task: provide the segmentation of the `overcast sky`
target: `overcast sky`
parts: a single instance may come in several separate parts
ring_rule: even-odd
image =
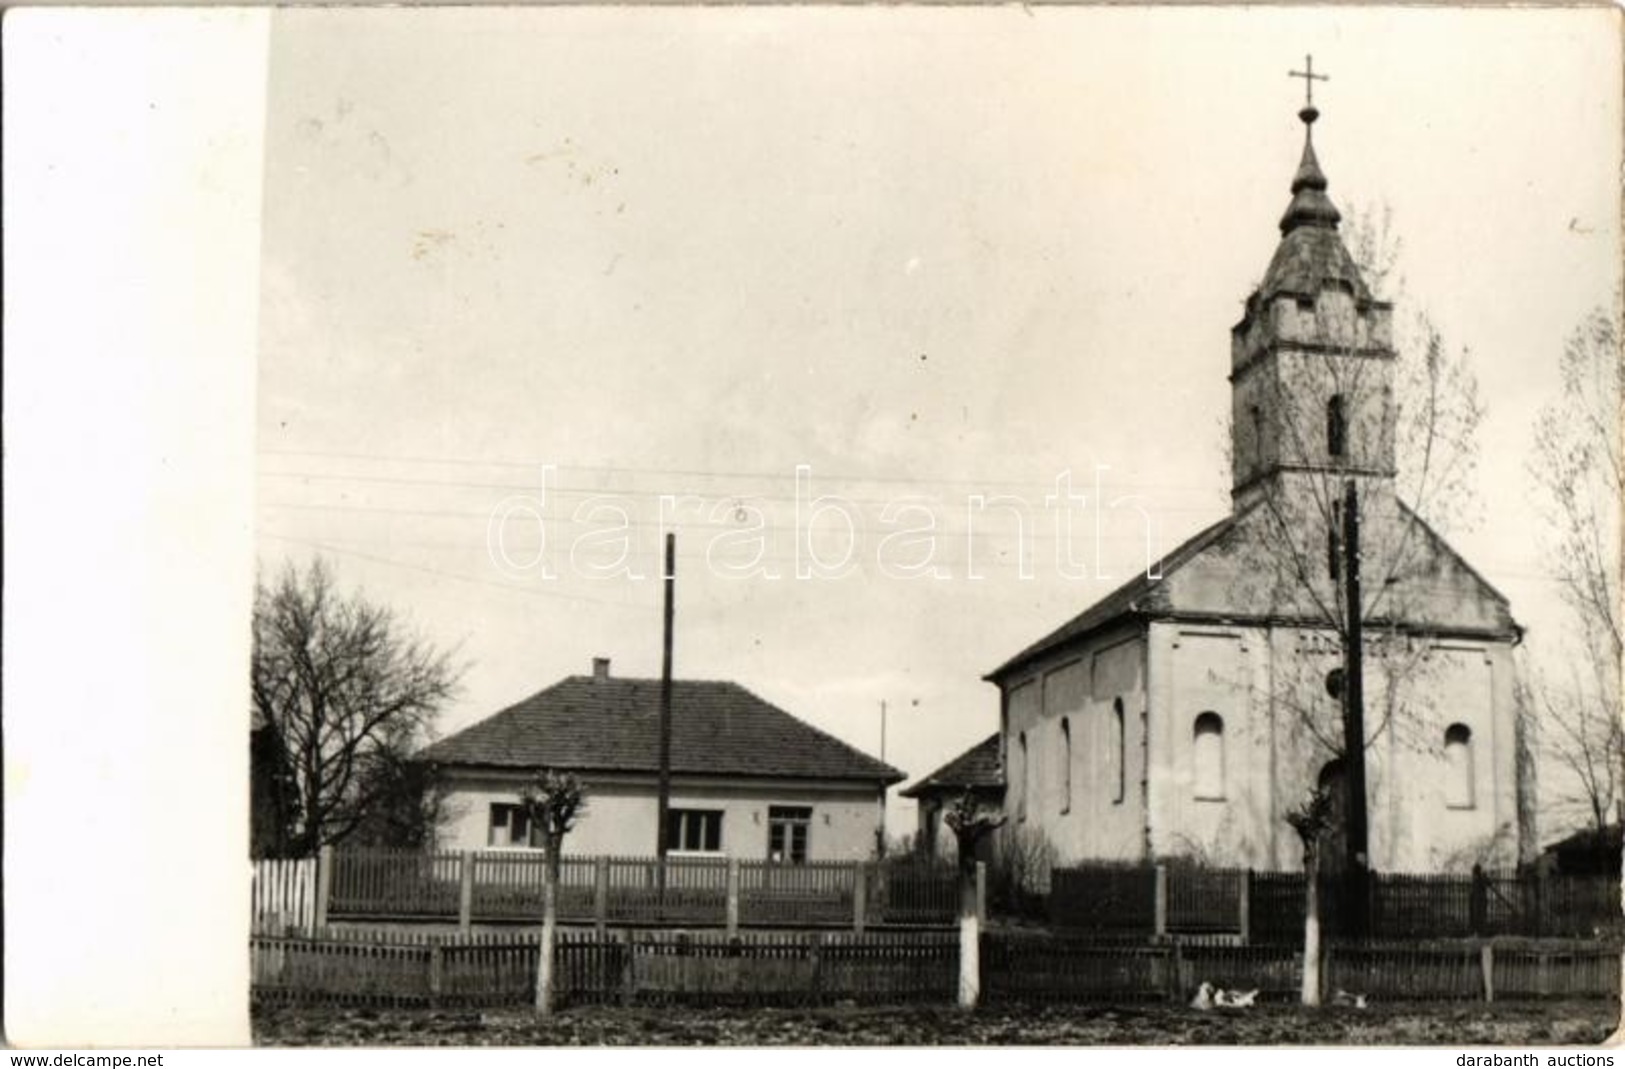
[[[1318,152],[1343,213],[1386,205],[1403,243],[1404,308],[1425,307],[1451,344],[1469,348],[1488,403],[1478,486],[1487,522],[1455,539],[1544,646],[1561,624],[1540,557],[1524,462],[1535,409],[1557,391],[1556,358],[1572,325],[1619,290],[1619,46],[1606,11],[1010,9],[297,10],[274,15],[266,128],[258,397],[257,553],[263,568],[325,551],[344,583],[393,606],[469,664],[463,693],[440,725],[448,733],[610,655],[618,673],[658,676],[660,665],[659,496],[694,495],[679,511],[677,675],[734,680],[857,746],[879,753],[881,701],[890,706],[886,759],[917,778],[997,727],[997,691],[980,676],[1145,566],[1145,512],[1158,552],[1226,513],[1229,329],[1272,254],[1302,142],[1302,83],[1286,76],[1315,54]],[[809,541],[825,563],[838,559],[847,530],[839,513],[796,514],[797,465],[811,468],[807,493],[849,498],[857,565],[844,578],[795,578]],[[1086,577],[1061,567],[1043,497],[1067,470],[1091,504],[1077,513],[1071,543]],[[545,546],[522,510],[503,529],[508,563],[491,558],[490,515],[527,497],[548,521]],[[972,517],[974,495],[1020,495],[1036,508],[1023,542],[997,506]],[[931,518],[938,575],[899,577],[929,545],[880,540]],[[626,575],[594,577],[618,555],[604,528],[625,513],[635,544]],[[764,556],[750,576],[747,534],[759,521]]]

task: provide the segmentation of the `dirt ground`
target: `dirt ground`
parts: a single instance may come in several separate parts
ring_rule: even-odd
[[[835,1046],[1244,1045],[1588,1045],[1600,1043],[1617,1029],[1620,1006],[1606,1002],[1537,1003],[1304,1009],[1296,1006],[1261,1006],[1254,1009],[1201,1012],[1177,1006],[1111,1007],[1096,1006],[984,1007],[967,1014],[948,1007],[839,1007],[812,1010],[642,1009],[591,1007],[566,1010],[545,1022],[524,1011],[341,1010],[288,1007],[255,1008],[253,1021],[256,1044],[279,1046]]]

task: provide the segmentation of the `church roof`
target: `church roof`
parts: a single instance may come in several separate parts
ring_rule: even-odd
[[[1251,519],[1265,515],[1256,501],[1189,538],[1162,558],[1154,579],[1139,574],[983,677],[995,684],[1044,655],[1073,644],[1098,631],[1130,619],[1219,618],[1234,621],[1269,621],[1324,627],[1318,615],[1302,606],[1278,605],[1254,596],[1260,592],[1232,585],[1239,580],[1235,562],[1225,570],[1218,563],[1226,549],[1256,544],[1259,534]],[[1411,610],[1417,618],[1403,621],[1411,629],[1519,642],[1523,631],[1511,615],[1509,601],[1409,506],[1396,499],[1400,517],[1420,538],[1413,558],[1420,573],[1399,578],[1396,588],[1436,593],[1454,589],[1473,607],[1467,611],[1445,604],[1415,604]],[[1370,628],[1396,623],[1379,609],[1366,618]],[[1194,584],[1175,577],[1183,570],[1194,578]],[[1229,591],[1215,598],[1211,590]]]
[[[994,681],[1047,652],[1114,622],[1127,615],[1144,613],[1162,607],[1157,596],[1161,582],[1188,561],[1219,541],[1235,527],[1240,518],[1251,512],[1250,508],[1225,518],[1200,531],[1163,557],[1156,568],[1140,573],[1095,603],[1082,613],[1024,649],[983,678]],[[1153,570],[1159,578],[1151,578],[1146,574]]]
[[[1283,236],[1257,293],[1264,300],[1280,294],[1313,297],[1325,288],[1342,288],[1364,303],[1373,297],[1338,232],[1341,215],[1326,192],[1329,185],[1313,148],[1312,125],[1320,113],[1311,105],[1298,113],[1305,125],[1305,140],[1302,158],[1290,188],[1292,199],[1279,225]]]

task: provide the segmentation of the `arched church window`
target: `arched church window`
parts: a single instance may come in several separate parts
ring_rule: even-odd
[[[1344,456],[1346,447],[1346,423],[1345,402],[1342,394],[1333,396],[1327,403],[1327,451],[1329,457],[1340,458]]]
[[[1025,821],[1027,808],[1027,797],[1030,779],[1027,739],[1025,732],[1021,732],[1018,737],[1018,750],[1020,761],[1020,778],[1017,793],[1017,821]]]
[[[1446,728],[1444,746],[1447,769],[1446,802],[1450,808],[1472,808],[1474,804],[1474,776],[1471,731],[1465,724],[1455,723]]]
[[[1265,448],[1262,411],[1258,404],[1249,405],[1250,428],[1252,433],[1254,458],[1259,465],[1265,461]]]
[[[1070,812],[1072,799],[1072,736],[1069,718],[1063,717],[1060,722],[1062,737],[1060,778],[1061,782],[1061,814]]]
[[[1322,766],[1317,777],[1317,787],[1329,797],[1329,807],[1327,824],[1320,838],[1319,849],[1320,871],[1324,874],[1341,872],[1345,866],[1347,853],[1346,840],[1347,822],[1346,815],[1347,801],[1344,764],[1341,758],[1334,758]]]
[[[1222,718],[1210,710],[1199,715],[1193,724],[1193,777],[1195,798],[1205,800],[1222,800],[1224,796],[1224,726]]]
[[[1111,785],[1113,803],[1122,803],[1125,795],[1125,772],[1126,766],[1125,755],[1125,711],[1123,701],[1121,697],[1114,699],[1112,715],[1110,722],[1111,737],[1108,750],[1110,759],[1113,763],[1109,771],[1108,781]]]

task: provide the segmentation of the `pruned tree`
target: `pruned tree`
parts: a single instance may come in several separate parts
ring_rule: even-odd
[[[389,826],[391,809],[414,811],[422,799],[402,798],[401,789],[415,786],[404,772],[407,757],[432,731],[437,715],[455,692],[460,674],[448,657],[412,635],[390,609],[339,591],[327,564],[318,558],[302,571],[290,563],[272,585],[258,580],[254,600],[251,696],[258,721],[273,730],[282,760],[265,762],[266,767],[279,767],[290,782],[296,804],[284,807],[285,824],[270,837],[281,856],[309,856],[323,846],[344,842],[366,825]]]
[[[1298,835],[1302,848],[1302,858],[1305,881],[1305,918],[1301,999],[1305,1006],[1319,1006],[1321,999],[1321,929],[1319,899],[1319,878],[1323,842],[1335,819],[1336,801],[1328,790],[1316,787],[1302,805],[1287,814],[1286,819]]]
[[[520,800],[532,826],[541,830],[545,845],[543,915],[535,1004],[538,1013],[546,1016],[553,1010],[558,891],[564,838],[586,811],[586,797],[584,787],[578,778],[571,773],[545,768],[539,770],[533,782],[521,792]]]
[[[1539,672],[1532,699],[1542,716],[1544,750],[1560,775],[1548,778],[1547,804],[1599,831],[1620,820],[1625,801],[1625,737],[1620,718],[1622,638],[1621,621],[1621,502],[1625,495],[1625,471],[1621,465],[1620,410],[1625,362],[1617,319],[1602,308],[1592,310],[1567,338],[1560,360],[1561,393],[1539,410],[1529,470],[1541,492],[1547,524],[1545,555],[1570,617],[1560,644],[1562,668],[1545,667]]]
[[[957,798],[944,817],[944,823],[955,835],[958,856],[959,912],[960,936],[958,1002],[962,1008],[974,1007],[979,997],[979,957],[980,939],[976,884],[977,850],[980,842],[1006,823],[1006,816],[985,803],[971,790],[966,790]]]
[[[959,869],[962,875],[974,876],[979,847],[982,841],[1006,823],[1007,817],[997,808],[986,803],[968,788],[958,796],[943,817],[944,824],[954,833]]]

